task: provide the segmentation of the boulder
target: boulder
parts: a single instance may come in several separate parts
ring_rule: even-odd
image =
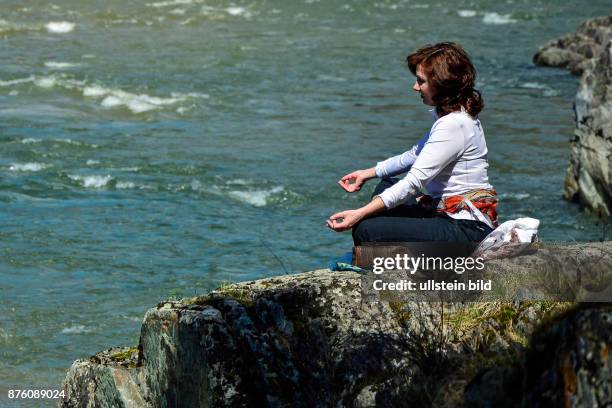
[[[580,75],[588,65],[589,60],[597,57],[604,49],[612,37],[612,16],[606,16],[588,20],[581,24],[575,33],[568,34],[556,40],[552,40],[540,48],[533,58],[535,65],[562,68],[566,68],[575,75]]]
[[[611,81],[612,23],[612,15],[586,21],[578,28],[577,32],[548,43],[534,55],[534,64],[565,68],[576,74],[582,74],[574,105],[576,129],[570,143],[570,164],[566,172],[563,198],[576,202],[593,211],[601,217],[608,217],[612,212],[612,85]]]
[[[104,352],[89,359],[76,361],[68,373],[64,388],[66,396],[60,405],[66,407],[118,407],[301,406],[318,406],[345,405],[358,401],[367,406],[372,397],[365,388],[388,380],[398,368],[406,365],[404,346],[407,336],[395,314],[387,303],[361,303],[359,274],[351,273],[331,273],[326,270],[226,286],[206,296],[165,302],[146,312],[142,326],[137,363],[131,367]]]
[[[578,202],[601,215],[609,216],[612,212],[612,68],[611,61],[612,39],[597,58],[589,61],[589,65],[582,75],[575,101],[575,107],[576,129],[570,143],[570,164],[567,170],[565,182],[564,198]]]
[[[530,338],[539,327],[572,307],[570,302],[509,301],[462,303],[399,301],[369,301],[362,288],[363,276],[353,272],[318,271],[226,285],[205,296],[163,302],[148,311],[144,317],[138,347],[114,348],[75,362],[69,370],[63,385],[65,396],[59,404],[63,407],[214,407],[243,406],[340,407],[455,406],[464,404],[464,388],[477,377],[489,384],[492,380],[501,391],[514,383],[506,375],[529,349]],[[592,330],[593,336],[582,339],[582,334],[591,329],[587,320],[577,320],[547,345],[587,346],[581,353],[604,353],[611,337],[605,330]],[[540,255],[531,252],[527,257],[492,261],[490,266],[500,274],[550,264],[554,252],[542,250]],[[606,391],[607,370],[591,370],[585,379],[576,371],[576,381],[586,387],[593,384],[589,395]],[[608,271],[612,270],[612,243],[599,244],[597,263]],[[595,244],[573,245],[562,253],[593,253]],[[556,360],[552,354],[537,370],[553,370],[566,359]],[[492,398],[490,391],[470,394],[479,402]],[[479,372],[492,366],[502,371],[479,376]],[[536,390],[538,384],[535,379],[531,389]]]

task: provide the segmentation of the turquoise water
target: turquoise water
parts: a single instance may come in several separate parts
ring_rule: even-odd
[[[144,311],[162,299],[200,294],[225,281],[237,281],[319,268],[351,247],[350,234],[335,234],[324,227],[325,218],[337,210],[357,207],[368,199],[368,190],[348,197],[335,185],[339,176],[409,148],[431,126],[431,117],[411,89],[413,78],[402,65],[405,55],[422,44],[451,39],[460,42],[472,54],[487,107],[481,115],[490,150],[491,180],[501,195],[501,220],[531,215],[542,220],[540,235],[543,240],[595,241],[603,236],[596,219],[560,198],[569,151],[567,142],[573,130],[572,100],[579,80],[562,70],[535,68],[530,59],[540,44],[574,30],[582,20],[609,12],[609,1],[594,1],[577,9],[572,1],[481,1],[445,2],[377,1],[233,2],[192,0],[83,2],[4,1],[0,27],[0,194],[1,209],[0,326],[0,405],[16,405],[6,400],[8,388],[56,389],[72,361],[111,346],[136,344]]]

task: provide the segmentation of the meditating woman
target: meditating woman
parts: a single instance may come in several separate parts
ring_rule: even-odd
[[[458,44],[445,42],[423,47],[407,57],[407,67],[417,78],[412,90],[419,93],[424,104],[435,107],[431,112],[436,120],[430,131],[408,151],[380,162],[374,167],[349,173],[340,179],[339,184],[348,193],[359,191],[367,180],[378,177],[383,179],[374,190],[373,201],[358,209],[342,211],[332,215],[327,221],[328,227],[336,231],[352,229],[355,245],[371,242],[479,242],[497,226],[496,192],[489,183],[487,172],[488,167],[487,150],[483,129],[477,116],[484,106],[480,93],[474,87],[476,72],[467,54]],[[391,178],[407,171],[403,179]],[[421,194],[426,187],[427,194]]]

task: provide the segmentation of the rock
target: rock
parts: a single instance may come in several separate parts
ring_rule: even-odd
[[[552,406],[603,407],[612,405],[612,333],[612,306],[608,304],[600,304],[572,311],[568,316],[554,324],[534,334],[532,347],[525,359],[524,368],[524,405],[529,406]]]
[[[65,389],[67,395],[61,405],[67,407],[112,406],[129,408],[134,401],[147,401],[142,406],[176,406],[193,407],[226,406],[327,406],[339,404],[364,403],[372,399],[365,388],[391,378],[399,366],[404,366],[406,334],[387,303],[361,303],[359,275],[351,273],[331,273],[327,270],[233,285],[204,297],[162,303],[146,313],[141,332],[139,365],[132,368],[118,367],[99,356],[74,363],[67,376]],[[122,391],[126,382],[112,385],[119,372],[131,388],[137,387],[138,398]]]
[[[612,52],[612,15],[586,21],[578,28],[577,32],[548,43],[534,55],[534,64],[565,68],[576,74],[582,74],[579,88],[575,101],[575,113],[576,129],[570,143],[570,164],[566,172],[564,191],[563,196],[568,200],[576,202],[595,212],[601,217],[609,217],[612,212],[612,105],[610,98],[612,94],[610,53]]]
[[[362,276],[356,273],[318,271],[228,285],[205,296],[164,302],[149,310],[144,318],[138,347],[109,349],[90,358],[76,361],[69,370],[63,386],[66,395],[60,403],[62,407],[176,407],[277,406],[340,407],[453,406],[463,404],[465,386],[485,367],[503,367],[516,361],[527,349],[528,339],[541,322],[566,311],[571,304],[558,302],[497,302],[479,303],[373,302],[365,300],[361,288]],[[505,262],[525,269],[534,262],[515,257]],[[509,384],[501,373],[484,377],[497,377],[497,387],[502,389]],[[607,246],[605,263],[612,264],[612,244]],[[591,341],[587,346],[596,353],[602,351]]]
[[[610,216],[612,212],[612,67],[611,62],[612,40],[604,50],[596,59],[590,61],[590,66],[583,72],[575,103],[576,127],[574,136],[570,143],[570,165],[567,169],[564,196],[567,199],[579,202],[583,205],[603,215]]]
[[[560,48],[555,44],[544,48],[535,55],[533,61],[536,65],[563,68],[568,68],[573,74],[578,75],[583,72],[585,63],[588,59],[582,54],[580,54],[571,50]]]
[[[533,57],[533,62],[537,65],[569,69],[574,75],[580,75],[588,65],[588,61],[598,56],[607,45],[612,36],[612,16],[606,16],[588,20],[579,26],[576,33],[569,34],[556,40],[551,41],[544,45]]]
[[[72,380],[63,387],[66,395],[60,406],[69,407],[83,407],[92,408],[96,407],[112,408],[117,407],[134,408],[150,406],[143,399],[141,391],[140,379],[138,377],[139,371],[135,369],[137,365],[138,350],[134,348],[112,348],[99,353],[88,360],[78,360],[72,365],[66,377]]]
[[[587,304],[569,312],[565,315],[544,326],[533,335],[532,344],[519,365],[504,368],[496,367],[481,372],[468,386],[465,393],[465,407],[503,407],[507,406],[540,407],[564,406],[569,407],[606,407],[612,405],[612,352],[612,305],[608,304]]]

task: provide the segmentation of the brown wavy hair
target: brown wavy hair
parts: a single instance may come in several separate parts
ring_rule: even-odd
[[[416,76],[417,66],[420,66],[427,77],[427,80],[432,88],[432,99],[436,106],[436,113],[441,117],[451,112],[461,110],[462,106],[472,117],[476,117],[485,106],[480,92],[474,88],[476,73],[475,69],[469,57],[465,51],[459,44],[451,42],[442,42],[432,45],[427,45],[408,55],[406,61],[409,70]]]

